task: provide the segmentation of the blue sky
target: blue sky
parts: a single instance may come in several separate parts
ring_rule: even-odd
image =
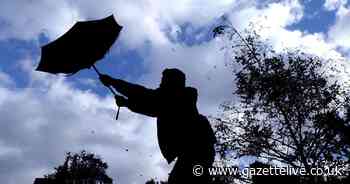
[[[315,33],[320,32],[327,33],[329,27],[335,24],[336,18],[336,11],[329,11],[324,8],[324,5],[325,1],[305,1],[303,5],[304,5],[304,18],[298,22],[287,28],[292,29],[305,31],[311,33]]]
[[[65,151],[77,151],[84,149],[98,153],[111,165],[109,173],[119,183],[141,183],[152,177],[165,178],[173,165],[168,166],[160,154],[156,139],[155,119],[134,114],[123,108],[121,114],[121,119],[117,122],[113,120],[115,107],[112,96],[99,82],[93,70],[84,70],[71,77],[56,76],[34,71],[40,59],[40,47],[57,38],[65,32],[77,21],[102,18],[112,14],[124,28],[120,37],[105,58],[97,63],[97,68],[110,75],[154,88],[158,86],[162,70],[168,67],[176,67],[182,69],[187,75],[188,85],[195,86],[199,91],[199,110],[206,115],[215,115],[219,113],[218,106],[225,101],[236,99],[232,96],[233,82],[232,69],[226,66],[229,55],[220,49],[225,42],[212,38],[211,29],[219,23],[221,15],[226,15],[236,28],[243,31],[251,23],[264,28],[258,32],[265,38],[271,41],[272,46],[277,50],[284,48],[301,48],[305,51],[326,58],[331,58],[341,61],[347,71],[350,46],[350,9],[348,0],[257,0],[180,0],[172,2],[160,0],[123,1],[119,0],[102,0],[97,3],[91,0],[64,0],[60,1],[40,0],[35,1],[25,0],[2,0],[0,6],[0,180],[7,184],[30,183],[35,178],[51,172],[53,167],[62,162]],[[349,76],[341,75],[340,80],[347,81]],[[124,152],[125,148],[129,148],[129,152]]]

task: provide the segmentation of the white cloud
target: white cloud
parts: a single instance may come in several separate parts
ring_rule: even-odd
[[[348,8],[341,6],[337,11],[336,22],[329,30],[328,34],[330,41],[337,45],[338,46],[342,47],[347,50],[350,49],[350,39],[348,35],[349,35],[350,31],[350,11]]]
[[[328,73],[332,78],[347,87],[350,87],[348,82],[350,78],[350,66],[348,62],[348,58],[338,51],[338,47],[344,47],[349,50],[350,39],[346,36],[350,29],[348,31],[347,17],[350,11],[344,7],[339,7],[337,14],[338,21],[331,29],[329,33],[313,33],[303,32],[299,30],[288,30],[287,26],[291,25],[300,21],[303,16],[303,6],[297,1],[292,0],[279,3],[274,3],[270,4],[264,9],[257,9],[251,8],[241,11],[246,12],[249,12],[242,15],[244,17],[254,24],[254,28],[261,37],[269,42],[276,51],[282,52],[286,49],[299,50],[312,55],[320,57],[325,60],[327,66],[333,66],[341,72],[337,74],[333,73]],[[231,15],[233,22],[238,21],[239,23],[240,18],[237,19],[235,15]],[[248,26],[244,24],[245,28]],[[346,5],[344,3],[340,5]]]
[[[341,7],[342,6],[344,6],[347,2],[347,0],[325,0],[325,1],[324,5],[323,5],[326,10],[331,11],[335,10]]]
[[[74,22],[78,19],[78,14],[75,10],[70,8],[69,4],[65,1],[58,1],[44,0],[30,1],[6,0],[0,2],[0,39],[6,39],[10,38],[26,40],[32,40],[37,38],[39,34],[44,33],[51,38],[55,38],[63,33],[72,26]]]
[[[287,27],[300,21],[303,17],[303,7],[298,1],[292,0],[268,4],[265,8],[261,9],[254,7],[249,7],[233,13],[229,17],[230,20],[237,29],[243,32],[244,28],[249,28],[249,24],[253,23],[253,27],[262,38],[267,40],[272,45],[275,50],[280,51],[287,48],[292,49],[298,49],[311,54],[319,56],[326,59],[344,59],[344,57],[336,50],[341,44],[328,41],[326,33],[312,33],[312,34],[298,30],[289,30]]]
[[[231,68],[227,67],[226,65],[224,52],[220,51],[221,42],[211,41],[200,45],[188,46],[181,44],[153,45],[153,47],[149,54],[145,56],[145,60],[144,64],[147,68],[149,72],[142,76],[142,80],[141,82],[149,86],[157,87],[161,77],[161,72],[166,68],[178,68],[186,73],[187,81],[187,85],[192,86],[198,89],[199,97],[199,107],[202,113],[206,115],[215,115],[218,110],[218,106],[225,100],[232,97],[232,87],[233,79],[231,73]]]
[[[336,19],[334,24],[333,25],[329,27],[329,29],[327,33],[328,39],[327,41],[331,44],[332,44],[339,48],[344,54],[349,55],[350,47],[350,37],[349,39],[350,27],[349,25],[350,21],[350,10],[347,4],[349,2],[346,0],[326,0],[324,4],[325,9],[331,11],[335,11],[336,15]]]
[[[13,85],[16,83],[9,77],[11,76],[9,76],[5,73],[0,70],[0,85],[7,86]]]
[[[115,14],[117,19],[124,28],[122,32],[120,40],[129,48],[132,49],[143,47],[145,42],[149,42],[159,44],[169,44],[169,40],[164,31],[167,29],[176,30],[178,26],[186,23],[190,23],[197,27],[205,26],[213,19],[220,16],[240,0],[221,0],[217,1],[205,0],[190,0],[168,1],[161,0],[121,1],[101,1],[102,6],[97,9],[92,8],[95,1],[88,1],[77,1],[79,11],[84,18],[88,15],[106,16],[107,12]]]
[[[158,0],[156,1],[145,0],[139,1],[106,0],[98,2],[98,7],[96,7],[96,1],[88,0],[68,1],[70,0],[56,1],[45,0],[33,1],[21,1],[17,0],[13,1],[8,0],[1,2],[0,11],[0,24],[2,26],[0,39],[6,39],[11,38],[27,40],[35,39],[42,33],[46,33],[51,40],[56,38],[67,30],[77,21],[81,20],[101,18],[114,13],[117,19],[124,27],[121,39],[129,48],[136,48],[143,45],[145,41],[164,43],[169,42],[162,30],[169,27],[173,28],[174,26],[189,22],[202,26],[229,9],[237,0],[221,0],[217,1],[205,0],[197,0],[193,1],[189,0],[182,0],[174,2]],[[18,16],[19,11],[23,16]]]
[[[262,7],[258,7],[256,4],[252,3],[241,4],[240,6],[236,6],[232,11],[228,13],[228,17],[235,27],[240,30],[247,28],[249,24],[257,24],[263,26],[264,29],[269,28],[271,32],[277,29],[282,29],[289,25],[294,23],[298,21],[302,18],[303,14],[303,6],[296,0],[286,0],[267,4]]]

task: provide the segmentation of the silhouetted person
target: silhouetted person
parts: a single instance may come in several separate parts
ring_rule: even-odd
[[[190,87],[186,87],[185,82],[186,78],[184,73],[177,69],[165,69],[162,74],[162,79],[158,89],[148,89],[142,86],[134,84],[118,79],[114,79],[106,75],[101,75],[100,79],[105,86],[112,86],[120,93],[126,97],[116,96],[116,101],[117,105],[127,107],[134,112],[157,118],[157,127],[158,141],[162,155],[163,155],[169,164],[177,158],[176,163],[168,179],[169,184],[183,184],[187,183],[196,184],[209,184],[211,179],[205,169],[204,176],[193,176],[193,166],[200,165],[206,168],[212,165],[215,155],[214,144],[216,140],[212,129],[207,118],[199,113],[196,106],[197,100],[197,89]]]

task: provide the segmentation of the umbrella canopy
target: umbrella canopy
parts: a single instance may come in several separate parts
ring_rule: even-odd
[[[41,51],[42,53],[40,62],[36,70],[56,74],[58,73],[73,74],[84,68],[90,68],[97,61],[103,58],[118,37],[122,27],[116,21],[112,15],[103,19],[90,21],[78,22],[67,32],[62,36],[56,40],[42,47]]]

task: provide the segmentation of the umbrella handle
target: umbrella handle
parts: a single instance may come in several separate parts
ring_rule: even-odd
[[[111,92],[115,97],[117,95],[115,91],[113,90],[111,86],[107,86],[107,87]],[[97,66],[93,65],[92,66],[95,71],[99,76],[102,75],[96,67]],[[118,108],[116,116],[116,120],[118,120],[119,117],[120,107],[119,105]]]

